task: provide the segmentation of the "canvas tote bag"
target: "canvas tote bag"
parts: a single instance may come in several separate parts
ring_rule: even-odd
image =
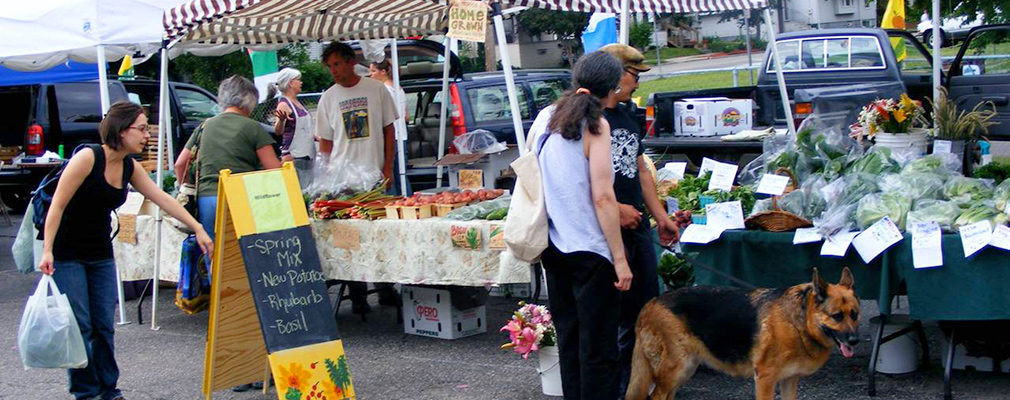
[[[517,178],[504,227],[504,238],[507,250],[517,259],[532,263],[539,261],[541,255],[548,245],[548,223],[538,159],[539,145],[534,145],[545,132],[553,110],[553,105],[539,113],[528,134],[526,142],[527,152],[510,164]]]

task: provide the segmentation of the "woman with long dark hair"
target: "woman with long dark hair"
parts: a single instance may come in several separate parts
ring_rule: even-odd
[[[114,315],[117,299],[115,261],[113,257],[111,213],[125,202],[129,184],[168,213],[192,229],[202,250],[209,255],[213,247],[212,240],[202,226],[174,199],[153,182],[140,163],[126,156],[142,152],[150,136],[147,117],[140,106],[127,101],[121,101],[112,105],[99,127],[102,145],[89,145],[74,154],[62,173],[46,217],[44,229],[44,249],[39,268],[44,274],[52,275],[60,290],[67,295],[85,342],[88,364],[85,369],[69,369],[69,391],[78,400],[89,399],[124,400],[117,386],[119,372],[114,353]]]
[[[609,124],[603,116],[603,100],[610,98],[620,91],[618,84],[622,74],[621,63],[611,55],[598,51],[583,56],[575,65],[573,71],[573,89],[567,92],[552,106],[542,111],[535,126],[544,127],[542,132],[531,132],[536,145],[549,224],[549,245],[542,256],[550,297],[549,303],[557,331],[563,389],[566,399],[618,399],[615,370],[618,366],[617,334],[620,292],[629,290],[632,274],[626,259],[620,229],[618,205],[614,191],[614,172],[611,159],[611,141]]]

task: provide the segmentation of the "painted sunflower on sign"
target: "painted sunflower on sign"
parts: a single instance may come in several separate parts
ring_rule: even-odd
[[[301,396],[310,385],[311,373],[303,368],[301,364],[295,363],[290,363],[288,367],[279,366],[279,375],[276,381],[278,391],[284,393],[285,399],[292,400],[296,400],[301,399]]]

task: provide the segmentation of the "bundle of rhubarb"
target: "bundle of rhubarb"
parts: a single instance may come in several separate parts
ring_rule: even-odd
[[[401,197],[383,194],[385,185],[379,185],[378,187],[369,191],[343,196],[337,199],[329,199],[321,198],[313,201],[310,208],[315,219],[376,219],[385,217],[385,206],[394,202]]]

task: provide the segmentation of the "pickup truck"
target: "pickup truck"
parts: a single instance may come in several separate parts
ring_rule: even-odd
[[[925,98],[932,94],[932,58],[929,52],[909,31],[853,28],[816,30],[781,34],[777,39],[786,86],[796,125],[812,113],[835,119],[835,126],[844,127],[854,122],[862,106],[877,97],[893,97],[903,92],[927,105]],[[762,151],[762,142],[723,142],[717,137],[674,137],[673,108],[676,101],[689,98],[723,97],[754,100],[753,127],[786,127],[785,115],[776,78],[774,61],[769,48],[765,53],[755,86],[678,92],[652,93],[648,99],[646,129],[650,137],[642,141],[650,153],[689,159],[696,165],[703,156],[743,163]],[[1007,97],[1010,92],[1010,57],[1000,57],[969,55],[986,46],[1006,46],[1005,32],[1010,31],[1010,25],[992,25],[973,28],[941,79],[957,104],[963,109],[971,109],[976,103],[992,101],[1003,123],[990,128],[989,139],[1010,139],[1010,108],[1007,104]],[[907,57],[899,63],[890,42],[891,37],[906,41]]]
[[[7,106],[6,118],[0,120],[0,146],[7,148],[19,147],[27,158],[41,155],[46,151],[57,152],[61,144],[67,157],[79,143],[100,143],[98,131],[101,117],[98,81],[41,83],[0,87],[0,104]],[[199,123],[217,113],[216,97],[200,87],[183,83],[171,82],[173,126],[171,134],[176,154]],[[28,163],[16,166],[5,161],[0,173],[1,198],[5,204],[18,210],[25,206],[31,192],[52,167],[35,166]],[[144,79],[120,80],[109,79],[110,102],[130,100],[140,103],[147,109],[151,121],[158,121],[159,91],[158,81]]]

